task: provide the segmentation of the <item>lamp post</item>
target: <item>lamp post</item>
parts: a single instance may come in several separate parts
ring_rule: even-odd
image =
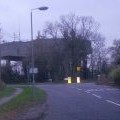
[[[1,46],[2,42],[2,38],[1,31],[1,27],[0,29],[0,82],[2,82],[1,75],[1,71],[2,73],[1,68],[1,50],[2,44]]]
[[[31,9],[31,42],[32,46],[31,44],[32,49],[31,53],[32,51],[31,56],[32,54],[31,59],[32,67],[31,65],[32,71],[32,80],[33,86],[35,82],[34,69],[34,46],[33,33],[33,15],[32,15],[34,10],[39,10],[43,11],[48,9],[48,7],[38,7],[40,8]]]
[[[0,43],[0,82],[2,82],[1,75],[1,40]]]

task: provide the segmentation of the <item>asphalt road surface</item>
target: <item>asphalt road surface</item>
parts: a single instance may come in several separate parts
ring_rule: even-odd
[[[96,85],[92,83],[85,83],[83,84],[75,84],[67,85],[69,84],[50,85],[40,85],[40,87],[46,91],[48,95],[48,115],[47,115],[45,120],[120,120],[120,89],[115,88],[107,86],[100,85]]]

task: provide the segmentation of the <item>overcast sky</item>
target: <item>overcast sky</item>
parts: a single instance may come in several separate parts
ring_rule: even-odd
[[[9,41],[13,41],[13,34],[15,31],[16,35],[19,31],[19,27],[20,28],[21,34],[21,40],[30,40],[30,12],[32,8],[35,8],[43,6],[47,6],[50,8],[46,11],[34,11],[33,18],[34,32],[34,36],[36,36],[38,30],[41,30],[46,21],[54,21],[58,20],[60,16],[65,14],[74,13],[77,15],[82,16],[90,16],[94,17],[94,19],[100,23],[101,27],[100,26],[100,31],[105,37],[107,46],[111,45],[113,40],[113,39],[118,38],[116,39],[120,38],[120,0],[0,0],[0,22],[2,27],[4,40]]]

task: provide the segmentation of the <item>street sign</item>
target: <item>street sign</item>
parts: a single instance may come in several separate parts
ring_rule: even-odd
[[[29,71],[30,74],[34,73],[35,74],[39,73],[38,72],[38,68],[32,68],[34,69],[30,68]]]

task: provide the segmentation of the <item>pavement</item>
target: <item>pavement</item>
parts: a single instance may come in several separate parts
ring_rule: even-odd
[[[0,101],[0,106],[6,103],[11,100],[11,99],[15,97],[21,93],[22,93],[23,89],[21,88],[15,88],[16,90],[12,95],[5,97],[1,98]]]
[[[120,89],[115,88],[108,86],[101,85],[97,85],[93,83],[84,83],[82,84],[73,84],[67,85],[69,84],[44,85],[40,85],[38,86],[46,91],[48,95],[48,99],[47,103],[48,105],[47,114],[45,120],[120,120]]]

